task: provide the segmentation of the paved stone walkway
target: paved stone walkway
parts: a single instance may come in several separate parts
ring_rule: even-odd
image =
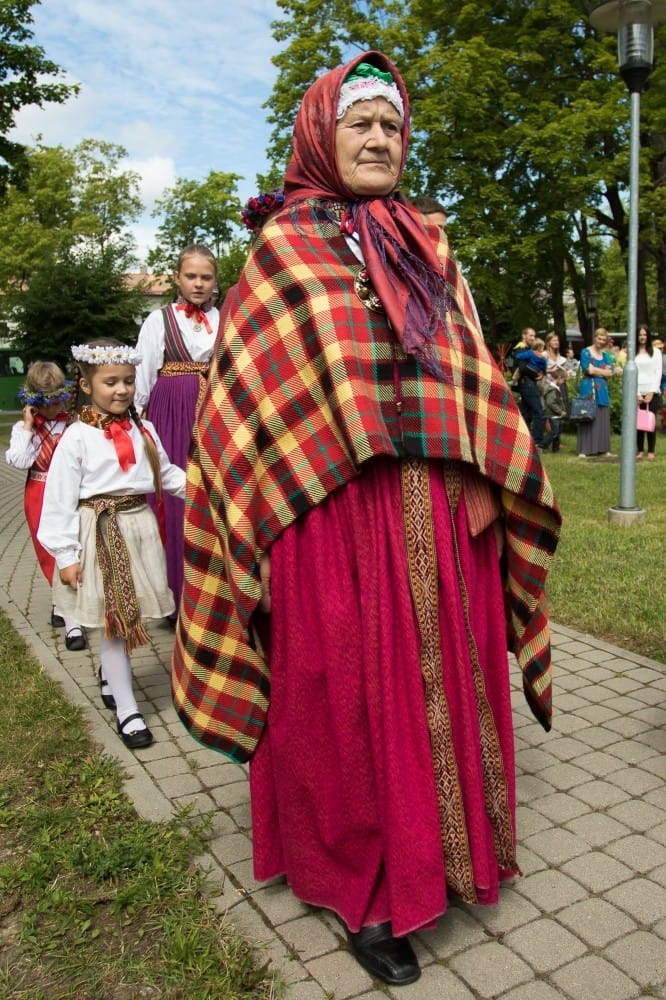
[[[127,791],[141,815],[160,822],[185,804],[214,814],[213,833],[203,862],[220,892],[215,902],[281,971],[290,983],[287,1000],[379,1000],[388,996],[411,1000],[618,1000],[666,998],[666,666],[563,627],[554,627],[555,717],[553,731],[546,735],[532,718],[524,702],[517,665],[512,665],[518,777],[518,860],[524,875],[503,887],[498,908],[453,905],[434,931],[412,937],[424,971],[417,984],[393,990],[374,982],[349,954],[337,919],[297,902],[283,883],[257,885],[252,876],[250,814],[246,768],[198,745],[182,727],[171,704],[168,674],[173,632],[161,624],[151,627],[152,646],[137,650],[133,659],[139,703],[157,740],[152,747],[134,754],[125,749],[115,731],[115,716],[102,707],[95,676],[96,644],[84,653],[67,652],[62,632],[50,629],[50,594],[36,564],[21,509],[24,474],[0,464],[0,604],[48,673],[60,682],[69,698],[84,709],[94,738],[124,765]]]

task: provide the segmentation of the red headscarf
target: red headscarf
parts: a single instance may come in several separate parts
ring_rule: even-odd
[[[409,137],[409,101],[403,80],[394,64],[380,52],[369,51],[319,77],[305,93],[295,123],[292,142],[293,152],[285,177],[285,205],[312,198],[350,203],[348,213],[343,218],[343,228],[356,230],[368,274],[403,349],[417,358],[429,371],[442,377],[434,342],[437,333],[446,335],[445,315],[450,304],[442,264],[420,218],[402,201],[393,197],[359,197],[343,182],[335,156],[336,118],[340,90],[345,80],[359,63],[368,62],[391,75],[404,103],[405,119],[402,131],[402,154],[400,177],[404,169]],[[464,339],[469,335],[462,323],[457,333]]]

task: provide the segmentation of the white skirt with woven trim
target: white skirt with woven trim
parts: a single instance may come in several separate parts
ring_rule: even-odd
[[[172,614],[176,608],[173,595],[167,584],[165,555],[155,515],[148,505],[117,513],[118,523],[127,547],[134,587],[142,619],[160,619]],[[54,572],[53,599],[62,614],[88,628],[103,628],[105,623],[105,589],[97,556],[96,539],[96,519],[92,508],[81,506],[79,510],[80,520],[81,563],[82,581],[77,591],[61,582],[57,568]],[[103,521],[104,527],[107,520],[105,515]]]

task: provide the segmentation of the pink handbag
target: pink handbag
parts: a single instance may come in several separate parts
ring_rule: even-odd
[[[655,431],[656,423],[656,418],[654,413],[648,408],[648,404],[639,404],[637,411],[636,428],[639,431],[645,431],[650,433]]]

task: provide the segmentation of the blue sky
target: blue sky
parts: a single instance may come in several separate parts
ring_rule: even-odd
[[[256,173],[268,169],[265,154],[270,132],[262,105],[270,95],[277,72],[270,59],[278,50],[269,25],[280,13],[273,0],[141,0],[44,0],[33,7],[33,43],[43,46],[46,56],[64,69],[64,81],[80,84],[80,95],[62,106],[30,107],[20,110],[11,138],[34,146],[39,135],[43,144],[71,148],[87,137],[123,145],[129,154],[123,165],[141,174],[140,196],[148,209],[134,230],[141,254],[151,245],[157,221],[149,217],[155,200],[179,178],[203,180],[211,169],[244,175],[237,189],[243,202],[256,192]]]

